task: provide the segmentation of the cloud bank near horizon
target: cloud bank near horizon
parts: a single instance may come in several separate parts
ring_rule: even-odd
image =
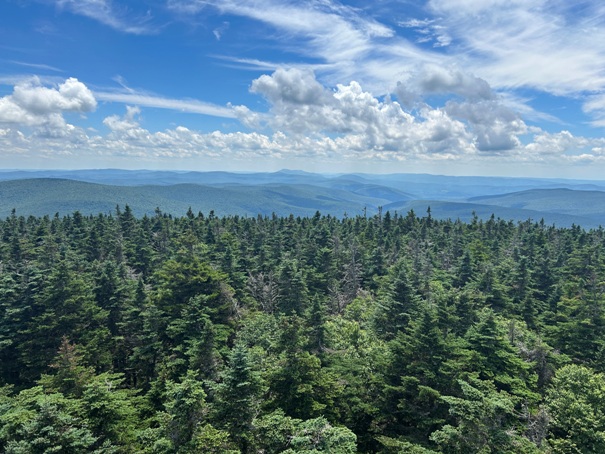
[[[293,157],[315,160],[366,162],[442,161],[446,162],[487,161],[572,164],[605,162],[605,140],[576,137],[566,130],[553,134],[527,125],[483,80],[455,69],[430,66],[423,69],[416,77],[398,85],[394,94],[378,99],[355,81],[332,88],[324,86],[310,70],[280,69],[251,81],[250,91],[264,99],[268,107],[266,112],[253,111],[246,106],[204,106],[202,113],[238,118],[245,130],[229,133],[219,131],[203,132],[180,126],[160,131],[150,131],[141,124],[141,107],[127,104],[124,115],[109,115],[102,120],[106,131],[91,131],[67,122],[65,115],[82,115],[95,111],[98,102],[93,91],[73,77],[53,86],[44,86],[36,79],[17,84],[12,93],[0,99],[0,139],[6,145],[5,152],[29,157],[58,155],[78,157],[89,155],[123,158],[138,158],[141,162],[167,159],[201,157],[244,161],[258,159],[286,160]],[[422,97],[436,93],[456,95],[441,107],[432,107]],[[164,100],[162,107],[171,108],[179,105],[176,101]]]

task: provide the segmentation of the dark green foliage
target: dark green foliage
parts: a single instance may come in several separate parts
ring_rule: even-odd
[[[547,227],[542,223],[471,219],[470,223],[437,220],[431,211],[421,218],[389,212],[341,219],[316,213],[311,217],[217,217],[214,212],[173,217],[159,210],[140,219],[128,205],[109,214],[23,218],[14,213],[0,223],[0,402],[0,452],[198,453],[321,452],[341,453],[602,452],[605,448],[603,405],[605,361],[605,231]]]
[[[247,348],[241,344],[237,344],[232,351],[228,367],[223,373],[221,382],[215,386],[214,418],[217,426],[223,427],[231,436],[243,452],[247,453],[253,426],[253,421],[260,409],[262,388],[260,374],[252,369],[252,365],[248,355]]]

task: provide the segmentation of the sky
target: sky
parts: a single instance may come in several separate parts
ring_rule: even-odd
[[[422,173],[453,175],[493,175],[605,179],[605,2],[576,0],[384,0],[364,1],[306,0],[3,0],[0,4],[0,169],[78,169],[101,168],[248,171],[274,171],[286,168],[317,172]]]

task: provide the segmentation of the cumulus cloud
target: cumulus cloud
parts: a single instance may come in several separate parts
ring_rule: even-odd
[[[121,117],[117,115],[114,115],[107,117],[103,120],[103,124],[111,131],[111,137],[130,140],[143,138],[147,135],[147,131],[140,127],[138,118],[141,112],[140,108],[136,106],[127,106],[125,115]]]
[[[413,80],[421,94],[443,94],[451,93],[474,100],[483,100],[495,98],[490,86],[485,80],[454,67],[447,67],[431,64],[433,65],[424,65],[421,71]]]
[[[54,87],[44,87],[37,77],[21,82],[15,86],[12,94],[0,98],[0,124],[14,124],[39,128],[38,133],[50,136],[62,136],[68,134],[73,130],[73,126],[67,124],[63,117],[63,113],[68,112],[84,113],[94,111],[97,105],[94,95],[85,85],[74,78],[70,78]]]
[[[571,151],[575,153],[579,150],[583,150],[590,145],[596,145],[601,141],[592,139],[592,140],[582,137],[575,137],[568,131],[565,130],[557,133],[550,133],[542,132],[534,136],[533,142],[526,145],[523,149],[532,154],[536,154],[544,156],[553,156],[562,155]]]
[[[454,93],[463,97],[462,101],[449,101],[444,108],[434,108],[421,103],[417,115],[413,115],[387,96],[382,101],[365,90],[355,80],[346,85],[339,84],[332,92],[318,82],[312,72],[295,69],[279,69],[271,75],[264,75],[252,83],[252,91],[265,97],[270,105],[268,124],[272,129],[300,135],[347,135],[350,149],[389,150],[399,153],[443,153],[453,156],[476,152],[497,153],[518,148],[521,144],[519,136],[527,133],[527,127],[520,117],[497,99],[485,81],[457,70],[429,67],[412,84],[419,93]]]
[[[75,154],[92,156],[157,161],[179,158],[211,160],[283,160],[301,158],[317,161],[394,162],[475,162],[483,160],[505,160],[509,162],[586,162],[604,158],[605,141],[572,136],[567,130],[556,134],[528,127],[515,112],[502,103],[480,79],[456,70],[429,67],[414,84],[425,93],[448,93],[457,95],[442,107],[432,107],[426,103],[419,103],[410,111],[388,96],[378,98],[354,81],[329,88],[323,85],[311,71],[293,68],[276,70],[253,81],[249,90],[266,99],[268,112],[255,112],[244,106],[227,106],[231,116],[239,119],[251,132],[199,132],[181,125],[161,131],[150,131],[142,125],[141,107],[127,106],[124,115],[109,115],[102,121],[107,130],[100,133],[83,130],[64,121],[63,114],[67,112],[85,113],[96,108],[95,98],[85,85],[73,78],[53,87],[46,87],[36,80],[20,83],[12,94],[0,99],[0,143],[5,153],[46,157]],[[29,134],[20,130],[21,126],[29,126]],[[533,139],[527,139],[530,132],[534,134]]]
[[[330,94],[327,91],[316,79],[312,71],[305,71],[297,69],[279,69],[271,75],[263,75],[252,82],[251,91],[262,95],[274,105],[285,104],[295,104],[322,105],[329,101]]]
[[[91,91],[82,83],[75,78],[69,78],[63,83],[56,88],[49,88],[41,86],[39,79],[36,78],[16,86],[11,98],[14,103],[29,112],[38,115],[67,111],[76,112],[90,112],[96,108],[96,101]]]
[[[426,96],[435,94],[444,95],[456,95],[473,101],[494,99],[495,95],[490,86],[485,80],[463,71],[455,67],[449,67],[433,64],[425,64],[418,70],[412,72],[406,80],[398,83],[395,92],[399,100],[409,107]]]
[[[519,147],[520,143],[518,136],[527,133],[527,126],[517,114],[507,107],[502,105],[496,100],[482,100],[477,102],[459,102],[449,101],[445,107],[445,111],[454,118],[459,118],[467,121],[471,130],[476,136],[477,149],[484,152],[497,152],[509,150]]]
[[[532,143],[518,146],[505,155],[477,152],[475,133],[464,123],[449,116],[445,110],[425,108],[402,128],[397,127],[395,132],[383,133],[377,130],[331,135],[324,134],[304,135],[278,131],[268,134],[257,132],[239,132],[227,133],[219,131],[204,133],[181,126],[161,131],[149,131],[140,124],[140,109],[130,106],[122,116],[110,115],[103,121],[109,132],[105,134],[91,135],[76,127],[67,135],[43,137],[36,133],[27,135],[12,127],[0,128],[0,143],[3,153],[49,159],[59,156],[86,156],[90,159],[110,159],[118,164],[120,159],[131,160],[136,157],[138,163],[153,162],[169,162],[173,159],[197,159],[205,163],[213,162],[262,160],[269,162],[302,158],[308,161],[357,162],[462,162],[500,159],[519,162],[588,162],[602,159],[605,141],[575,137],[564,131],[558,134],[537,132]]]
[[[395,90],[397,97],[405,107],[414,107],[423,106],[426,98],[432,95],[444,96],[449,99],[441,109],[451,118],[464,122],[470,135],[474,137],[473,142],[478,152],[497,153],[518,148],[521,144],[519,136],[527,133],[527,127],[525,123],[517,113],[505,104],[504,100],[493,91],[488,83],[483,79],[451,66],[447,67],[430,64],[423,66],[403,82],[398,83]]]
[[[347,85],[338,84],[334,91],[330,91],[317,81],[312,72],[295,69],[279,69],[271,75],[264,75],[254,81],[251,88],[253,92],[261,95],[270,103],[270,116],[268,122],[273,129],[299,134],[338,133],[364,133],[377,138],[381,135],[388,137],[395,137],[401,134],[404,126],[414,120],[410,115],[405,113],[399,104],[388,99],[381,102],[370,93],[364,91],[358,83],[354,81]]]
[[[439,156],[451,159],[476,151],[473,137],[463,122],[450,116],[445,110],[424,106],[416,117],[405,111],[401,105],[387,96],[381,100],[364,90],[359,83],[353,81],[346,85],[338,84],[332,91],[325,87],[317,80],[312,72],[292,68],[276,70],[272,75],[265,75],[254,81],[250,90],[265,97],[270,106],[269,113],[262,118],[270,129],[286,132],[290,141],[294,140],[298,143],[313,141],[313,149],[328,153],[341,153],[345,157],[369,158],[402,160],[414,157],[422,159]],[[247,108],[239,107],[243,122],[252,113]]]
[[[398,81],[414,75],[414,68],[426,63],[447,69],[455,59],[469,73],[489,82],[497,91],[520,88],[532,88],[558,95],[574,95],[583,91],[599,92],[605,89],[605,9],[597,2],[582,2],[582,9],[569,2],[538,0],[428,0],[419,18],[413,17],[414,7],[389,11],[387,7],[377,11],[388,11],[389,19],[416,32],[416,41],[407,33],[403,36],[363,10],[356,10],[331,0],[296,3],[289,0],[169,0],[171,8],[193,14],[202,12],[209,8],[224,14],[241,16],[267,24],[278,32],[276,45],[313,59],[314,69],[333,85],[354,79],[374,93],[383,95]],[[249,63],[258,68],[276,68],[276,63],[249,59]],[[441,51],[439,47],[448,47],[448,52]],[[457,76],[451,72],[440,76]],[[464,85],[464,81],[449,81]]]
[[[368,91],[380,96],[387,95],[398,81],[404,82],[396,91],[399,101],[406,107],[430,94],[448,93],[465,98],[487,99],[504,91],[513,91],[521,88],[576,98],[587,93],[603,93],[605,89],[605,9],[599,2],[587,1],[578,6],[573,2],[537,0],[432,0],[406,8],[390,9],[388,2],[375,9],[356,9],[332,0],[297,2],[285,0],[168,0],[170,8],[191,14],[205,14],[209,10],[223,14],[244,17],[271,27],[273,44],[285,51],[283,55],[300,54],[323,80],[333,86],[355,80]],[[225,58],[256,69],[272,70],[281,65],[296,65],[300,58],[293,62],[268,62],[253,58],[240,58],[232,55]],[[527,119],[558,121],[546,113],[537,111],[520,102],[532,103],[532,99],[522,100],[517,92],[518,111]],[[604,115],[595,110],[590,112],[596,126],[605,125]],[[403,35],[387,24],[393,24],[409,29]],[[453,60],[457,63],[462,70],[452,67]]]

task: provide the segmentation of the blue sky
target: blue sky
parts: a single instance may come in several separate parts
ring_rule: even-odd
[[[424,172],[438,174],[605,178],[605,4],[599,1],[495,0],[364,1],[208,0],[6,0],[0,3],[0,168],[128,168],[206,170],[271,171],[286,168],[323,172]]]

